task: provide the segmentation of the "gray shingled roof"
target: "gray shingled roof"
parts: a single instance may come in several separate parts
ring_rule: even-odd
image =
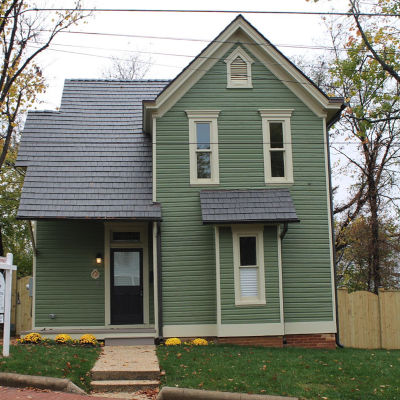
[[[290,193],[288,189],[246,189],[242,190],[201,190],[200,197],[202,215],[203,223],[207,224],[228,223],[271,222],[299,222],[293,202]]]
[[[161,205],[152,203],[152,159],[151,140],[142,131],[142,100],[154,100],[169,81],[109,81],[87,80],[66,80],[59,112],[30,112],[26,121],[16,165],[28,167],[17,217],[26,219],[59,218],[161,219]]]

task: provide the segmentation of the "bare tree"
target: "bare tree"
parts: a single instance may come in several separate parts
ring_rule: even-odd
[[[103,71],[102,76],[105,79],[132,80],[139,79],[143,79],[146,74],[150,68],[151,60],[144,60],[137,54],[132,54],[128,58],[122,59],[115,57],[111,57],[111,65]]]
[[[1,124],[0,149],[0,170],[4,163],[12,140],[15,133],[15,129],[18,124],[18,119],[35,100],[37,95],[45,90],[45,82],[40,68],[36,61],[37,57],[48,48],[56,35],[62,31],[73,25],[86,16],[81,11],[81,4],[79,0],[76,1],[71,11],[61,12],[57,11],[49,13],[33,8],[33,4],[28,0],[0,0],[0,49],[1,53],[0,64],[0,106]],[[52,21],[49,27],[48,19]]]
[[[336,205],[334,211],[336,215],[336,249],[341,252],[350,244],[345,235],[351,223],[362,214],[368,221],[365,229],[369,230],[368,238],[367,257],[370,277],[368,290],[377,293],[382,283],[381,256],[382,238],[386,236],[379,234],[383,212],[388,213],[398,210],[398,191],[400,151],[400,86],[395,77],[382,68],[380,62],[370,55],[369,49],[356,29],[340,24],[330,26],[332,42],[335,53],[329,73],[337,94],[343,96],[347,102],[347,106],[343,113],[342,118],[332,133],[332,150],[345,161],[344,168],[339,172],[351,175],[355,181],[347,201]],[[397,53],[397,59],[393,59],[394,65],[398,65],[400,59]],[[344,47],[345,53],[341,51]]]

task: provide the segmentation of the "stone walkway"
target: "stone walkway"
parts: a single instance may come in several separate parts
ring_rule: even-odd
[[[155,349],[155,345],[143,345],[141,346],[106,346],[102,349],[102,353],[92,369],[92,383],[93,391],[98,396],[102,395],[116,398],[143,399],[149,399],[154,398],[159,385],[160,371]]]

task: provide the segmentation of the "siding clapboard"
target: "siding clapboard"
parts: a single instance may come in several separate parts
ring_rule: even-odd
[[[294,178],[294,185],[289,186],[300,222],[289,226],[289,230],[283,241],[282,250],[285,322],[333,320],[326,179],[323,128],[323,120],[314,114],[250,52],[250,56],[256,61],[252,65],[253,89],[227,89],[226,66],[223,60],[228,56],[228,52],[164,115],[157,120],[157,201],[162,203],[163,310],[165,324],[205,324],[216,323],[215,254],[213,228],[202,224],[199,196],[200,189],[268,188],[273,186],[264,184],[263,137],[259,109],[294,109],[291,120]],[[219,185],[189,186],[189,135],[188,120],[184,110],[221,110],[218,120],[219,160]]]
[[[95,263],[96,253],[104,254],[104,224],[88,221],[37,221],[37,242],[36,277],[35,282],[36,286],[35,327],[80,326],[104,326],[104,270],[103,266],[98,267]],[[93,268],[99,268],[100,276],[96,281],[89,276]],[[55,314],[55,318],[51,319],[48,314]]]

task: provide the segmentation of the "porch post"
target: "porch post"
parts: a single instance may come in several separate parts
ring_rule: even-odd
[[[153,222],[152,230],[152,234],[153,240],[152,239],[153,253],[153,289],[154,297],[153,295],[154,303],[154,323],[156,331],[156,337],[160,337],[159,328],[159,324],[158,301],[158,266],[157,231],[157,222]]]

